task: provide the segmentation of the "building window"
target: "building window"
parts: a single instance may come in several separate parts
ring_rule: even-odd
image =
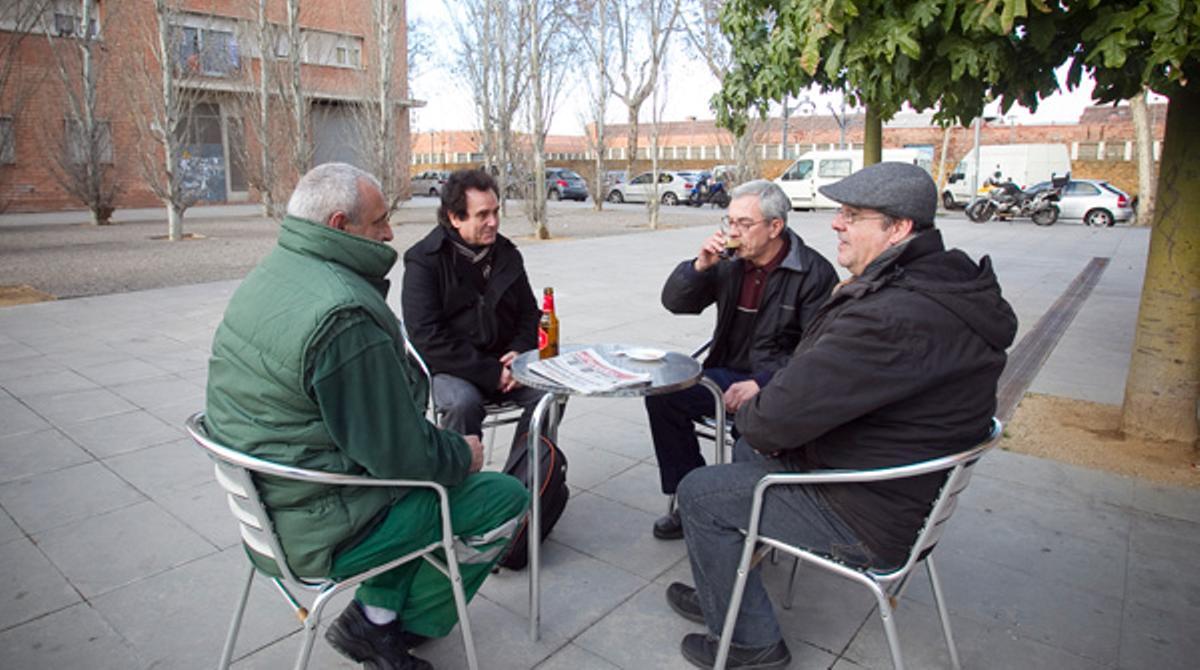
[[[83,30],[80,1],[76,0],[58,0],[50,11],[52,12],[52,18],[50,22],[50,31],[53,35],[66,37],[83,36]],[[89,37],[96,38],[99,33],[99,25],[98,20],[99,10],[97,3],[93,1],[90,8],[89,29]]]
[[[304,47],[304,62],[312,64],[360,69],[362,66],[362,59],[363,39],[358,37],[314,30],[306,30],[303,35]]]
[[[0,117],[0,164],[10,164],[15,163],[15,140],[13,124],[13,119],[9,117]]]
[[[86,162],[91,154],[88,148],[94,145],[100,162],[106,164],[113,164],[113,153],[110,124],[106,121],[97,121],[94,126],[94,137],[89,137],[81,121],[73,119],[66,119],[64,129],[67,139],[67,145],[68,159],[73,163],[80,164]]]
[[[182,74],[200,74],[220,77],[229,76],[238,72],[240,68],[240,58],[237,40],[232,31],[190,26],[176,26],[177,61],[176,68]]]

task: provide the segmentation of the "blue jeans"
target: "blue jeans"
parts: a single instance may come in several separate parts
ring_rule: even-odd
[[[678,489],[678,499],[693,577],[707,626],[713,635],[720,636],[742,553],[744,536],[739,529],[748,526],[755,486],[764,474],[788,471],[785,462],[756,453],[742,438],[735,445],[733,463],[696,469],[684,478]],[[770,489],[765,497],[760,524],[761,534],[830,556],[852,565],[865,565],[872,562],[872,554],[831,508],[818,487],[778,486]],[[756,566],[748,575],[732,641],[738,646],[763,647],[779,642],[782,636],[767,593],[761,581],[760,568]]]
[[[711,392],[705,387],[698,384],[686,389],[672,393],[645,397],[645,401],[654,448],[659,469],[662,492],[666,494],[674,494],[680,481],[690,472],[705,465],[705,461],[695,434],[693,420],[714,415],[714,402]],[[734,383],[752,378],[751,374],[720,368],[711,368],[704,371],[704,376],[712,380],[724,391]]]

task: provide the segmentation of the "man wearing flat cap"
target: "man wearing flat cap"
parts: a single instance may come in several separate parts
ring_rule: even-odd
[[[1018,325],[1014,313],[1002,296],[988,257],[975,264],[962,250],[947,250],[934,223],[938,192],[926,171],[910,164],[889,162],[870,166],[819,191],[842,206],[831,224],[838,237],[837,263],[850,272],[818,312],[789,361],[756,396],[738,410],[735,420],[740,432],[732,464],[705,467],[689,473],[679,485],[678,501],[696,587],[674,582],[667,590],[668,604],[683,617],[707,625],[707,634],[688,634],[681,643],[682,654],[699,667],[712,667],[741,552],[743,528],[748,524],[755,485],[765,473],[837,469],[861,470],[898,466],[956,453],[976,445],[987,436],[995,406],[996,385]],[[761,532],[855,566],[898,567],[906,557],[945,475],[938,473],[887,482],[769,489],[764,501]],[[756,567],[748,578],[733,637],[728,668],[782,668],[791,658]]]

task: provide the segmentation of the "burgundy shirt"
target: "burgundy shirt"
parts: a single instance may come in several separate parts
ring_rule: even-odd
[[[741,285],[738,302],[729,333],[729,349],[728,368],[753,374],[749,364],[749,354],[754,322],[766,287],[769,274],[781,264],[790,249],[790,240],[784,235],[782,247],[772,259],[762,266],[757,266],[750,262],[743,260],[739,263],[742,269]]]

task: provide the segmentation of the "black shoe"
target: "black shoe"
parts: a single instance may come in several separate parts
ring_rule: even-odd
[[[384,625],[373,625],[366,617],[358,601],[354,600],[329,627],[324,637],[335,650],[356,662],[377,670],[432,670],[433,666],[426,661],[408,653],[412,635],[404,632],[398,621]]]
[[[676,510],[656,520],[653,526],[653,536],[659,539],[668,540],[682,539],[683,535],[683,530],[681,518],[678,510]]]
[[[703,624],[705,621],[697,592],[694,588],[682,583],[676,582],[670,584],[666,592],[666,599],[671,608],[681,616],[690,621]]]
[[[791,655],[783,639],[775,644],[758,648],[739,647],[731,645],[726,665],[727,669],[764,670],[783,668],[790,664]],[[681,643],[681,652],[688,661],[700,668],[709,669],[714,668],[719,642],[718,638],[705,634],[689,634],[684,637]]]

